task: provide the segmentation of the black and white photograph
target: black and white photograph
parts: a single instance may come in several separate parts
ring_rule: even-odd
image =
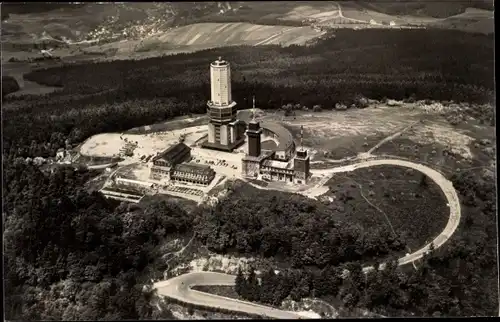
[[[500,317],[496,151],[494,0],[326,0],[321,1],[1,2],[1,87],[3,303],[4,321],[67,321],[402,318]]]

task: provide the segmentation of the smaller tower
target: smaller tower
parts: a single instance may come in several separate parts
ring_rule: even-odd
[[[301,126],[301,132],[300,147],[297,149],[296,154],[293,160],[293,165],[295,177],[294,179],[295,183],[303,184],[308,182],[307,181],[310,176],[310,159],[306,149],[303,146],[303,126]]]
[[[262,130],[258,121],[255,120],[255,95],[253,98],[252,119],[249,123],[246,133],[248,140],[248,155],[254,157],[260,156],[261,152],[261,138]]]

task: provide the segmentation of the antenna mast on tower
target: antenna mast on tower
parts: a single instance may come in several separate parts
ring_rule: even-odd
[[[253,95],[252,115],[252,120],[255,121],[255,113],[256,115],[255,110],[255,95]]]
[[[301,149],[302,151],[304,150],[303,147],[303,125],[301,125],[301,129],[300,140]]]

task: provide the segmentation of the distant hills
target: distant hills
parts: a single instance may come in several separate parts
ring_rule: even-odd
[[[412,25],[451,29],[489,34],[494,32],[493,10],[495,5],[492,0],[355,0],[351,1],[274,1],[164,2],[74,3],[1,3],[2,27],[2,42],[4,50],[25,50],[34,47],[60,47],[69,43],[87,45],[122,42],[135,42],[144,40],[140,47],[151,47],[168,48],[178,46],[194,46],[203,45],[224,46],[242,43],[251,45],[260,44],[282,44],[303,43],[323,34],[324,28],[360,28],[354,24],[375,25]],[[206,34],[200,28],[208,24],[216,31],[225,30],[221,35]],[[276,33],[261,39],[255,35],[264,30],[272,30]],[[186,40],[181,42],[170,39],[169,34]],[[340,6],[343,14],[338,15]],[[187,35],[179,35],[185,31]],[[277,27],[272,29],[264,26]]]
[[[482,9],[492,11],[494,10],[494,0],[458,0],[454,1],[438,0],[361,0],[359,1],[350,1],[352,4],[357,5],[361,8],[365,8],[371,10],[391,15],[404,15],[419,16],[439,18],[445,18],[463,13],[469,8]]]

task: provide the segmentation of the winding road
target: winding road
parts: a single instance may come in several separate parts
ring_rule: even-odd
[[[153,284],[159,295],[163,295],[184,302],[199,306],[215,308],[221,308],[237,312],[241,312],[281,319],[299,319],[304,317],[293,312],[285,311],[270,307],[230,298],[215,295],[190,289],[194,285],[219,285],[234,286],[236,276],[222,273],[212,272],[196,272],[182,275],[160,282]]]
[[[199,272],[186,274],[161,282],[155,283],[153,287],[157,289],[158,294],[191,304],[215,308],[224,308],[232,311],[256,314],[282,319],[290,318],[296,319],[304,317],[296,313],[259,305],[202,292],[190,289],[195,285],[234,285],[235,276],[227,274],[210,272]],[[386,158],[380,159],[360,160],[355,164],[322,170],[311,170],[312,174],[324,176],[320,183],[323,185],[336,173],[353,171],[362,168],[384,165],[391,165],[409,168],[419,171],[427,176],[439,186],[445,195],[450,211],[448,223],[442,232],[431,242],[420,249],[399,259],[398,265],[410,264],[420,259],[428,252],[432,244],[435,250],[446,243],[458,227],[461,216],[461,209],[458,195],[451,182],[444,177],[441,173],[425,165],[404,160]],[[316,186],[301,192],[308,197],[315,198],[324,193]],[[364,272],[374,270],[372,266],[362,268]],[[252,185],[257,188],[266,189],[257,185]],[[382,264],[381,269],[386,265]]]

